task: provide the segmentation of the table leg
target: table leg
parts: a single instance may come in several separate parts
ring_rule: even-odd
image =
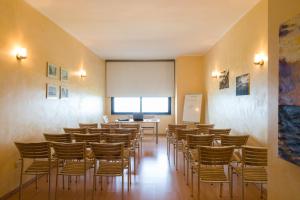
[[[158,144],[158,122],[156,122],[156,144]]]

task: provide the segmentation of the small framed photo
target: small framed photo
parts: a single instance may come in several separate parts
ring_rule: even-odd
[[[60,77],[61,81],[68,81],[69,73],[68,75],[68,70],[64,69],[66,68],[61,67],[60,70]]]
[[[47,84],[46,87],[46,98],[49,99],[58,99],[59,95],[58,86],[54,84]]]
[[[57,76],[57,69],[56,65],[48,62],[47,65],[47,77],[51,78],[55,78],[56,80]]]
[[[242,74],[244,75],[237,76],[236,79],[236,96],[238,96],[249,95],[250,93],[250,75],[248,74]]]
[[[60,98],[63,99],[69,98],[69,91],[68,87],[64,86],[61,86],[60,89]]]

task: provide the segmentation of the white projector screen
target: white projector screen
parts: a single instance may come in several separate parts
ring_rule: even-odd
[[[174,61],[106,61],[106,97],[139,97],[141,96],[146,97],[174,97]]]

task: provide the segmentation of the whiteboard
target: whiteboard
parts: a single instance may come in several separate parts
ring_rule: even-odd
[[[183,114],[183,121],[186,122],[200,122],[201,110],[202,98],[202,94],[194,94],[190,95],[185,95],[184,105]]]

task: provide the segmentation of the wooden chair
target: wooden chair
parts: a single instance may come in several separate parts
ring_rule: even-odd
[[[241,147],[245,145],[246,145],[247,141],[248,141],[249,135],[234,135],[236,136],[230,135],[221,135],[221,146],[234,146],[235,148],[235,150],[233,156],[232,161],[239,163],[241,162]]]
[[[90,167],[86,161],[86,144],[84,143],[59,143],[53,142],[52,145],[55,151],[56,157],[57,158],[56,162],[57,170],[56,177],[55,196],[55,200],[57,196],[58,176],[60,175],[64,177],[65,175],[70,176],[84,176],[84,195],[83,199],[87,198],[86,197],[86,172]],[[70,184],[70,179],[68,179],[68,187]],[[63,163],[63,165],[60,164]]]
[[[105,134],[109,134],[110,133],[110,129],[108,128],[88,128],[88,133],[93,134],[98,134],[102,135]]]
[[[98,123],[79,123],[79,127],[82,128],[88,129],[89,128],[98,128]]]
[[[64,128],[64,132],[66,133],[73,134],[86,134],[87,133],[87,129],[85,128]]]
[[[263,184],[267,184],[267,173],[266,169],[268,161],[267,160],[268,151],[267,148],[259,147],[242,146],[242,199],[244,199],[245,189],[245,184],[250,183],[256,183],[261,185],[261,199],[263,196]]]
[[[128,190],[129,192],[130,182],[130,163],[126,157],[125,159],[124,152],[124,144],[120,143],[103,143],[101,144],[91,143],[92,151],[94,155],[95,159],[94,165],[93,186],[93,193],[92,197],[94,198],[94,192],[96,189],[96,177],[98,176],[100,177],[101,189],[102,191],[102,177],[107,176],[105,177],[114,176],[121,176],[122,178],[122,195],[123,197],[124,189],[124,171],[127,167],[128,171]]]
[[[50,199],[51,182],[51,153],[50,146],[48,142],[30,143],[23,143],[15,142],[15,144],[18,149],[20,154],[21,166],[20,180],[19,189],[19,199],[22,199],[22,195],[23,177],[24,174],[29,175],[35,175],[36,179],[36,191],[37,189],[38,184],[37,180],[39,175],[43,175],[47,174],[48,178],[47,177],[48,183],[48,199]],[[25,158],[26,160],[29,159],[34,161],[24,170],[24,162]]]
[[[191,169],[192,193],[193,195],[193,165],[198,162],[198,147],[201,146],[212,146],[213,138],[213,136],[211,135],[187,135],[186,144],[186,151],[187,169],[187,185],[189,182],[189,172],[190,162],[192,167]]]
[[[203,134],[209,134],[209,129],[210,129],[214,128],[214,124],[196,124],[196,128],[198,128],[200,133]]]
[[[101,128],[110,128],[108,129],[113,128],[119,128],[120,125],[117,123],[101,123]]]
[[[168,128],[166,129],[167,145],[167,155],[169,160],[170,158],[170,147],[172,143],[173,145],[174,165],[175,163],[175,133],[176,129],[183,129],[187,128],[187,125],[181,124],[168,124]]]
[[[176,166],[176,170],[178,170],[178,153],[181,151],[183,154],[183,160],[184,174],[185,176],[185,159],[186,151],[185,147],[187,135],[198,135],[199,131],[198,133],[199,130],[195,128],[191,129],[177,129],[175,132],[175,146],[174,146],[176,150],[176,155],[175,160]]]
[[[100,143],[101,137],[101,135],[99,134],[73,134],[73,135],[75,142],[82,142],[86,143],[86,147],[90,147],[90,143]]]
[[[107,134],[105,135],[106,139],[106,142],[109,143],[123,143],[124,145],[124,154],[125,158],[127,158],[129,162],[130,160],[130,158],[133,157],[134,161],[134,174],[136,173],[136,169],[135,154],[135,149],[132,147],[131,142],[131,135],[129,134]]]
[[[223,147],[212,147],[200,146],[198,149],[198,165],[197,169],[198,175],[198,190],[197,195],[199,200],[200,198],[200,182],[220,183],[220,197],[222,197],[223,182],[224,183],[228,183],[229,185],[230,197],[232,197],[232,180],[230,163],[234,148],[233,146]],[[225,171],[225,167],[227,167],[228,172],[227,173],[227,177]]]
[[[45,133],[43,134],[46,141],[51,142],[58,142],[71,143],[72,141],[71,134],[67,133],[63,134],[55,134]]]
[[[232,129],[209,129],[208,134],[213,135],[214,137],[214,143],[215,145],[219,145],[220,144],[221,136],[222,135],[229,135],[231,130]]]

